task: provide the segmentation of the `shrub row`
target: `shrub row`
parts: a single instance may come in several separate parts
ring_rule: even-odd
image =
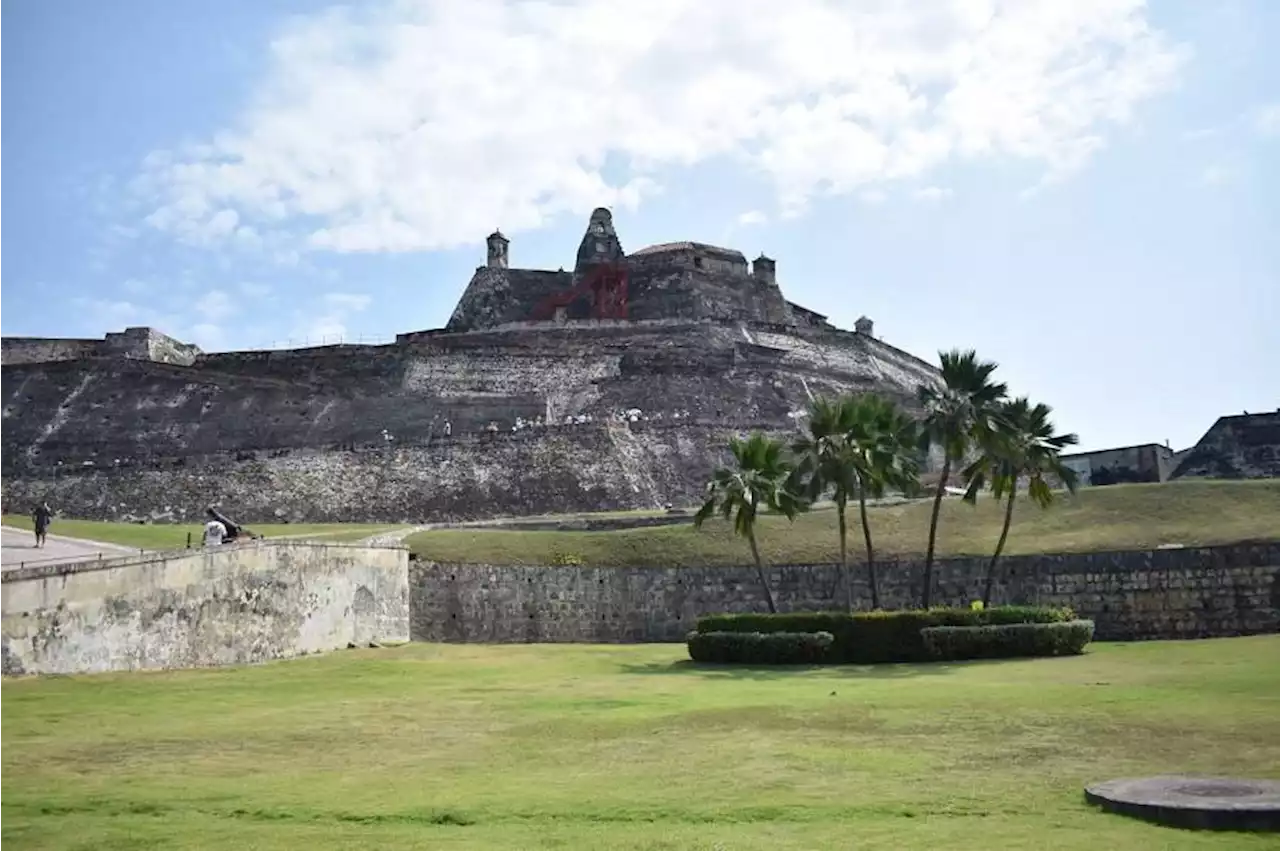
[[[940,608],[883,612],[831,612],[764,614],[754,613],[709,615],[699,619],[696,632],[785,633],[829,633],[834,637],[829,660],[834,662],[866,664],[890,662],[927,661],[934,658],[924,643],[921,630],[934,627],[974,627],[1013,624],[1062,623],[1074,620],[1074,613],[1068,608],[1020,606],[1004,606],[982,609]]]
[[[1088,619],[1051,623],[1024,623],[971,626],[941,626],[924,628],[921,632],[923,643],[932,658],[940,660],[1055,656],[1081,654],[1094,635],[1094,623]]]
[[[687,643],[690,656],[695,662],[718,663],[774,664],[814,664],[829,661],[834,638],[829,632],[800,633],[784,632],[703,632],[695,631],[688,634]]]

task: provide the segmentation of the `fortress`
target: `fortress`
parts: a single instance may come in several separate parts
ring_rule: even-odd
[[[489,236],[487,263],[476,271],[444,329],[404,333],[385,346],[336,345],[295,350],[206,353],[147,328],[131,328],[99,340],[8,338],[3,341],[3,471],[4,503],[19,510],[44,497],[68,516],[107,519],[191,520],[216,503],[246,522],[357,521],[425,522],[684,504],[696,501],[713,467],[725,461],[727,436],[753,429],[794,435],[811,397],[875,389],[914,410],[917,386],[940,381],[936,367],[877,339],[865,317],[849,332],[783,297],[774,260],[693,242],[668,243],[625,253],[607,209],[593,211],[571,272],[512,268],[504,235]]]

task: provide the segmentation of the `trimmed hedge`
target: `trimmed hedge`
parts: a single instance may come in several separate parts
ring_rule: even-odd
[[[1094,622],[1090,620],[1074,620],[1069,622],[1004,624],[975,626],[941,626],[924,628],[921,632],[923,642],[931,657],[938,660],[950,660],[1077,655],[1082,653],[1094,634]]]
[[[798,633],[788,632],[703,632],[695,631],[688,634],[687,643],[690,656],[695,662],[714,663],[776,664],[815,664],[829,661],[834,639],[829,632]]]
[[[829,661],[862,664],[927,661],[935,658],[925,646],[921,631],[933,627],[974,627],[991,625],[1070,622],[1075,614],[1068,608],[1021,606],[1004,606],[984,609],[936,608],[925,610],[884,611],[851,613],[834,612],[765,614],[755,613],[709,615],[698,619],[697,633],[724,632],[753,633],[830,633],[834,639]]]

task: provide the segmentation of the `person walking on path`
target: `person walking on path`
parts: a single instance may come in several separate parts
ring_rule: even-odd
[[[36,548],[43,548],[46,540],[47,529],[51,522],[52,518],[52,512],[46,502],[44,500],[32,513],[33,524],[36,543]]]

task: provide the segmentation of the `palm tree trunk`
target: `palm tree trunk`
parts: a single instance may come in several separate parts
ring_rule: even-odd
[[[753,528],[748,531],[748,537],[759,580],[765,595],[769,613],[777,613],[776,605],[761,558]]]
[[[872,539],[868,520],[865,491],[860,485],[859,490],[859,504],[861,524],[863,529],[866,552],[868,577],[870,590],[872,610],[879,609],[880,605]]]
[[[985,609],[990,603],[996,567],[1001,554],[1006,542],[1014,507],[1016,492],[1016,479],[1011,487],[1005,513],[1003,529],[988,567],[982,601]]]
[[[838,522],[840,553],[840,572],[845,591],[846,603],[846,610],[852,612],[854,607],[853,598],[852,581],[848,570],[847,551],[847,529],[846,514],[847,502],[843,499],[838,499],[837,504]]]
[[[952,459],[948,451],[944,458],[944,464],[942,468],[933,503],[923,578],[922,608],[928,609],[931,603],[933,579],[933,564],[935,552],[936,533],[938,524],[941,503],[945,493],[945,488],[951,471]]]

